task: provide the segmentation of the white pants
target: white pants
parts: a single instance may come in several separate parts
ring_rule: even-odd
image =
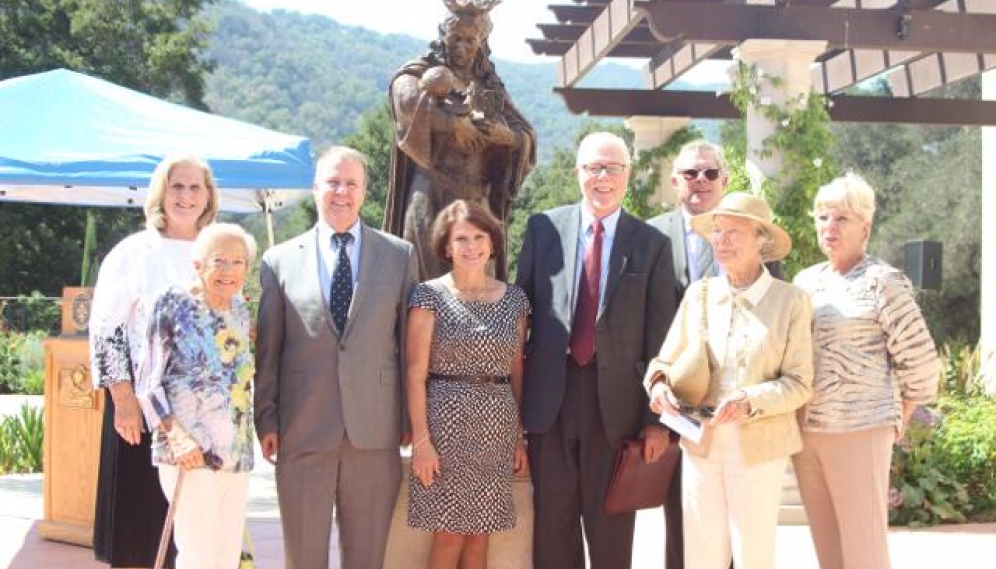
[[[218,472],[203,468],[186,471],[174,517],[174,538],[177,549],[176,569],[236,569],[240,557],[248,495],[249,473]],[[180,468],[168,465],[158,465],[161,487],[171,502]]]
[[[742,461],[739,444],[739,425],[727,424],[715,428],[709,455],[704,458],[683,452],[682,475],[682,501],[684,513],[685,566],[694,569],[728,569],[732,557],[736,569],[772,569],[774,565],[776,532],[781,490],[789,457],[780,458],[749,466]]]

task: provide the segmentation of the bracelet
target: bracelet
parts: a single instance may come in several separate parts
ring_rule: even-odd
[[[417,450],[418,448],[424,444],[429,441],[430,438],[429,435],[426,435],[413,444],[413,450]]]

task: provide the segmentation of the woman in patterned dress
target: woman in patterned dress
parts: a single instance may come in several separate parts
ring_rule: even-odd
[[[152,461],[157,464],[163,492],[172,500],[179,475],[185,477],[175,507],[174,539],[178,550],[176,569],[233,569],[239,565],[249,477],[253,464],[253,434],[250,391],[255,369],[249,341],[251,315],[240,294],[250,265],[255,256],[255,240],[236,224],[214,224],[201,231],[193,247],[193,262],[199,282],[188,290],[177,287],[169,288],[154,305],[135,389],[149,428],[153,429]]]
[[[903,273],[866,253],[875,207],[874,191],[859,175],[849,173],[820,188],[815,198],[814,217],[818,243],[828,260],[799,272],[794,283],[812,295],[814,311],[814,396],[802,415],[803,449],[793,460],[821,569],[887,569],[890,565],[887,540],[889,476],[893,443],[901,438],[915,407],[935,400],[939,379],[939,363],[935,347],[916,301],[913,289]]]
[[[526,458],[520,416],[523,349],[529,305],[523,290],[490,277],[489,264],[503,245],[499,223],[483,206],[459,199],[441,211],[433,224],[432,239],[434,253],[452,264],[452,272],[419,285],[412,291],[407,331],[407,394],[413,434],[413,452],[408,522],[411,527],[433,532],[429,568],[484,569],[487,565],[489,534],[514,528],[516,518],[512,495],[512,476],[525,468]]]
[[[94,529],[94,552],[96,559],[117,568],[152,568],[168,504],[159,486],[157,472],[150,459],[150,438],[143,424],[141,411],[134,393],[134,384],[152,305],[162,292],[171,286],[187,286],[197,278],[191,262],[192,245],[200,230],[215,220],[220,201],[210,170],[204,162],[192,155],[164,158],[153,174],[144,208],[147,228],[122,240],[103,260],[95,289],[89,326],[92,377],[96,386],[108,390],[103,421]],[[165,565],[172,568],[175,551],[171,548]]]

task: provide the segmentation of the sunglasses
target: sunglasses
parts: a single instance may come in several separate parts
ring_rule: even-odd
[[[611,176],[615,176],[624,172],[627,166],[623,164],[586,164],[581,167],[589,176],[598,176],[603,171]]]
[[[692,181],[698,179],[700,174],[710,181],[715,181],[720,175],[721,171],[717,168],[711,168],[709,169],[688,169],[680,170],[679,173],[688,181]]]
[[[681,404],[679,407],[679,413],[684,416],[696,425],[700,425],[703,421],[711,419],[715,414],[716,408],[713,406],[694,406]]]

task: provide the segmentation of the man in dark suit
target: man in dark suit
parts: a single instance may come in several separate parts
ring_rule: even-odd
[[[610,479],[615,449],[623,438],[641,436],[646,440],[644,459],[657,461],[667,445],[666,432],[649,409],[641,384],[648,359],[657,353],[677,308],[677,293],[668,238],[620,209],[627,185],[631,157],[623,140],[613,134],[601,132],[588,135],[580,144],[575,167],[582,195],[581,204],[559,208],[530,217],[518,263],[518,284],[525,290],[534,309],[526,349],[522,421],[528,434],[528,454],[534,489],[534,569],[585,569],[582,523],[592,569],[630,568],[635,514],[606,515],[602,503]]]
[[[336,146],[319,158],[313,192],[319,217],[315,228],[266,252],[259,271],[262,290],[258,318],[255,407],[255,423],[264,456],[276,465],[276,481],[285,546],[286,566],[290,569],[327,569],[333,511],[339,525],[342,569],[382,569],[391,518],[401,481],[400,445],[406,433],[402,382],[404,329],[408,293],[416,281],[416,267],[411,244],[366,226],[358,217],[366,190],[366,158],[356,150]]]

